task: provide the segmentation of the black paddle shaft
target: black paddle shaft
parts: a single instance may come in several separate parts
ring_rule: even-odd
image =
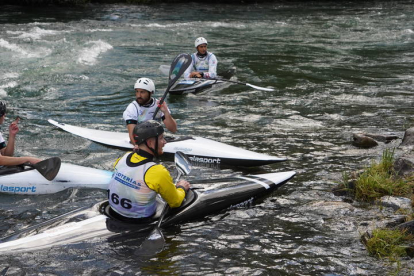
[[[191,64],[192,63],[192,59],[190,55],[185,53],[176,56],[171,65],[169,75],[169,81],[168,86],[163,96],[160,100],[158,105],[154,113],[153,118],[154,119],[155,119],[157,114],[167,95],[170,89],[173,85],[181,76],[185,71]]]

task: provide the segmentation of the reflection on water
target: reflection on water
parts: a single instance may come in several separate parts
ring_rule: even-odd
[[[17,141],[19,155],[32,155],[41,157],[60,156],[64,162],[110,170],[114,162],[124,151],[106,147],[58,130],[47,122],[49,118],[75,125],[111,131],[126,131],[121,113],[134,97],[133,84],[138,77],[147,76],[155,81],[157,98],[162,95],[169,79],[158,69],[162,65],[169,65],[178,53],[194,51],[193,42],[196,37],[205,36],[209,42],[209,49],[219,58],[219,71],[237,66],[236,80],[264,87],[275,87],[275,92],[257,91],[247,86],[231,84],[198,95],[168,96],[167,102],[179,126],[178,134],[200,136],[255,151],[288,158],[286,162],[254,168],[236,168],[194,167],[188,180],[228,177],[242,174],[294,170],[299,174],[281,189],[250,207],[232,209],[199,221],[165,229],[166,249],[153,258],[140,261],[129,255],[135,247],[119,241],[98,240],[86,247],[78,244],[36,252],[1,257],[0,271],[8,264],[8,275],[35,274],[66,274],[69,268],[73,274],[154,273],[176,274],[285,275],[382,275],[386,269],[382,263],[368,256],[359,239],[360,222],[376,216],[375,212],[344,203],[330,192],[343,171],[356,170],[380,157],[383,149],[398,146],[398,141],[368,150],[355,149],[350,143],[353,132],[392,133],[401,138],[405,129],[413,125],[413,5],[409,1],[344,3],[279,3],[255,5],[211,5],[195,4],[143,6],[105,5],[92,5],[85,9],[44,9],[5,7],[0,15],[0,97],[9,103],[6,125],[17,115],[23,118]],[[105,198],[104,191],[85,190],[79,191],[68,190],[54,195],[30,197],[0,195],[1,237],[79,207],[88,206]],[[173,172],[173,165],[169,159],[161,160]],[[7,134],[7,127],[3,125],[2,132]],[[199,186],[215,186],[205,182]]]

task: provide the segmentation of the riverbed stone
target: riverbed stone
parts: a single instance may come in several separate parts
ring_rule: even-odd
[[[318,214],[328,217],[334,217],[340,215],[342,216],[354,211],[356,209],[350,204],[345,202],[339,201],[316,201],[318,202],[313,202],[309,204],[308,204],[307,208]]]
[[[371,148],[377,146],[378,144],[373,138],[363,135],[365,134],[360,134],[354,133],[353,135],[353,139],[352,144],[357,147],[362,148]]]
[[[399,138],[397,135],[389,134],[388,135],[384,134],[378,134],[364,133],[364,135],[373,139],[379,142],[388,143]]]
[[[385,207],[390,207],[394,209],[396,211],[400,209],[408,211],[410,213],[412,213],[412,203],[411,199],[403,197],[387,196],[382,196],[378,201],[378,203]]]
[[[413,220],[406,222],[398,225],[398,226],[395,227],[398,229],[402,229],[400,230],[404,229],[406,230],[408,234],[410,234],[414,235],[414,220]]]
[[[401,146],[414,146],[414,127],[413,127],[406,130],[402,141]]]
[[[399,158],[395,160],[394,165],[394,169],[397,174],[401,176],[407,176],[413,174],[414,174],[414,156],[410,155],[406,155],[406,156],[399,157]]]

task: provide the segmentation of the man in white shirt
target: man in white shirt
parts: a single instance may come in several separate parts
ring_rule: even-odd
[[[123,117],[126,123],[131,143],[137,148],[133,134],[134,127],[138,124],[150,120],[152,120],[159,101],[152,97],[155,92],[155,84],[151,79],[147,78],[139,78],[136,82],[134,86],[136,98],[134,101],[129,104],[123,114]],[[174,133],[177,131],[177,125],[175,120],[172,116],[165,101],[160,107],[160,111],[157,113],[155,120],[158,121],[163,121],[166,128],[170,131]]]
[[[207,51],[207,46],[208,44],[206,38],[200,37],[195,40],[195,45],[197,52],[191,55],[192,59],[192,63],[185,72],[184,75],[184,79],[194,78],[198,78],[213,79],[217,77],[217,63],[218,63],[217,59],[213,53]]]

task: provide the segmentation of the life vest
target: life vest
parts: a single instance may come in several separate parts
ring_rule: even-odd
[[[149,188],[145,182],[145,175],[149,168],[155,165],[150,156],[143,156],[136,153],[126,153],[117,163],[112,178],[109,183],[108,193],[109,203],[114,211],[126,217],[133,218],[145,218],[154,215],[156,208],[156,192]]]

